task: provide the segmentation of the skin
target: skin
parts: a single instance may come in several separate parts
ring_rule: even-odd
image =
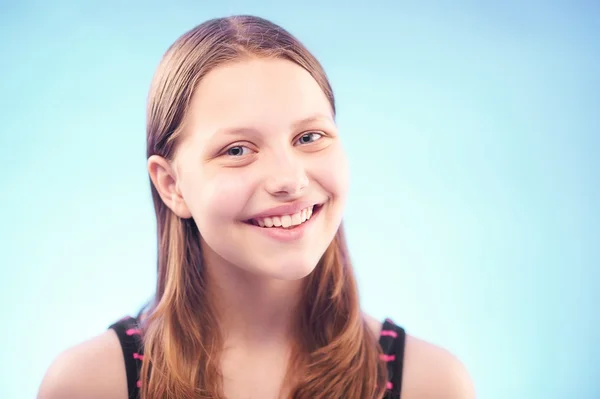
[[[227,332],[222,364],[225,394],[232,398],[276,398],[281,386],[290,346],[289,338],[294,307],[302,279],[312,271],[334,235],[341,221],[348,188],[348,170],[346,159],[327,99],[314,79],[302,68],[288,61],[273,59],[248,59],[222,66],[207,74],[194,95],[177,152],[172,162],[153,155],[148,162],[149,173],[165,204],[181,218],[193,217],[203,237],[202,243],[207,271],[218,302],[223,330]],[[113,331],[107,331],[99,336],[66,351],[56,359],[46,374],[39,393],[39,399],[70,398],[127,398],[127,391],[123,359],[119,343]],[[445,350],[409,335],[406,344],[403,398],[474,398],[473,386],[465,369],[457,359]],[[300,240],[289,242],[277,241],[245,222],[252,216],[276,206],[300,200],[324,204]],[[378,337],[382,322],[365,315],[371,329]],[[239,364],[244,364],[245,373],[239,373]]]
[[[231,339],[248,347],[256,347],[288,333],[291,321],[290,312],[295,303],[302,279],[312,271],[335,234],[341,222],[348,185],[348,169],[346,159],[328,101],[315,80],[303,69],[287,61],[255,59],[226,65],[214,70],[205,77],[193,96],[183,135],[172,163],[154,155],[149,161],[150,174],[164,202],[180,217],[193,217],[201,233],[206,268],[224,317],[222,330],[236,333]],[[314,218],[302,239],[291,242],[282,243],[263,234],[258,227],[249,225],[246,221],[261,212],[296,201],[324,204],[318,216]]]

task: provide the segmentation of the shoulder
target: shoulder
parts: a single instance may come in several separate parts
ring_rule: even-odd
[[[475,390],[470,377],[465,367],[459,359],[447,350],[443,348],[406,333],[405,340],[402,379],[402,399],[424,398],[475,399]],[[381,321],[365,314],[365,321],[375,336],[380,337],[382,326]]]
[[[450,399],[475,399],[475,392],[473,383],[465,367],[457,357],[445,349],[415,337],[407,334],[406,339],[403,378],[403,398],[409,398],[442,397]]]
[[[124,360],[120,343],[116,333],[111,329],[102,334],[80,344],[68,349],[57,356],[47,371],[41,384],[38,395],[38,399],[87,399],[104,398],[127,399],[127,384]]]

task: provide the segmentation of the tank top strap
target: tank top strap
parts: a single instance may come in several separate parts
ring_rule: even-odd
[[[388,381],[387,386],[388,390],[385,399],[399,399],[401,394],[404,357],[406,334],[404,329],[396,324],[390,319],[386,319],[382,326],[379,342],[382,350],[382,360],[387,361]]]
[[[109,326],[115,332],[120,342],[124,357],[129,399],[139,399],[139,377],[143,356],[143,346],[141,336],[141,332],[139,328],[137,319],[132,317],[126,317]]]

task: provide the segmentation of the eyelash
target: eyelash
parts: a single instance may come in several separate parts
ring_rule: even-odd
[[[304,137],[309,136],[317,135],[319,137],[313,141],[307,143],[303,143],[302,145],[307,144],[311,144],[320,139],[324,137],[324,134],[320,132],[309,132],[301,135],[296,141],[297,142]],[[233,157],[239,157],[244,155],[232,155],[228,153],[233,149],[240,148],[244,148],[248,149],[248,147],[243,145],[235,145],[230,147],[224,151],[224,155],[230,156]]]

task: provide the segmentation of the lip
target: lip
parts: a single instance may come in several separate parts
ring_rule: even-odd
[[[322,205],[322,202],[310,201],[297,201],[292,203],[282,205],[275,207],[254,215],[247,219],[249,221],[254,219],[258,219],[268,217],[287,215],[292,215],[306,208],[311,207],[317,205]]]
[[[275,240],[282,242],[292,242],[301,239],[309,228],[314,224],[316,219],[319,217],[324,204],[315,204],[317,207],[310,219],[303,223],[292,228],[274,227],[267,228],[256,225],[247,222],[246,225],[253,229],[258,229],[258,232],[263,234]]]

